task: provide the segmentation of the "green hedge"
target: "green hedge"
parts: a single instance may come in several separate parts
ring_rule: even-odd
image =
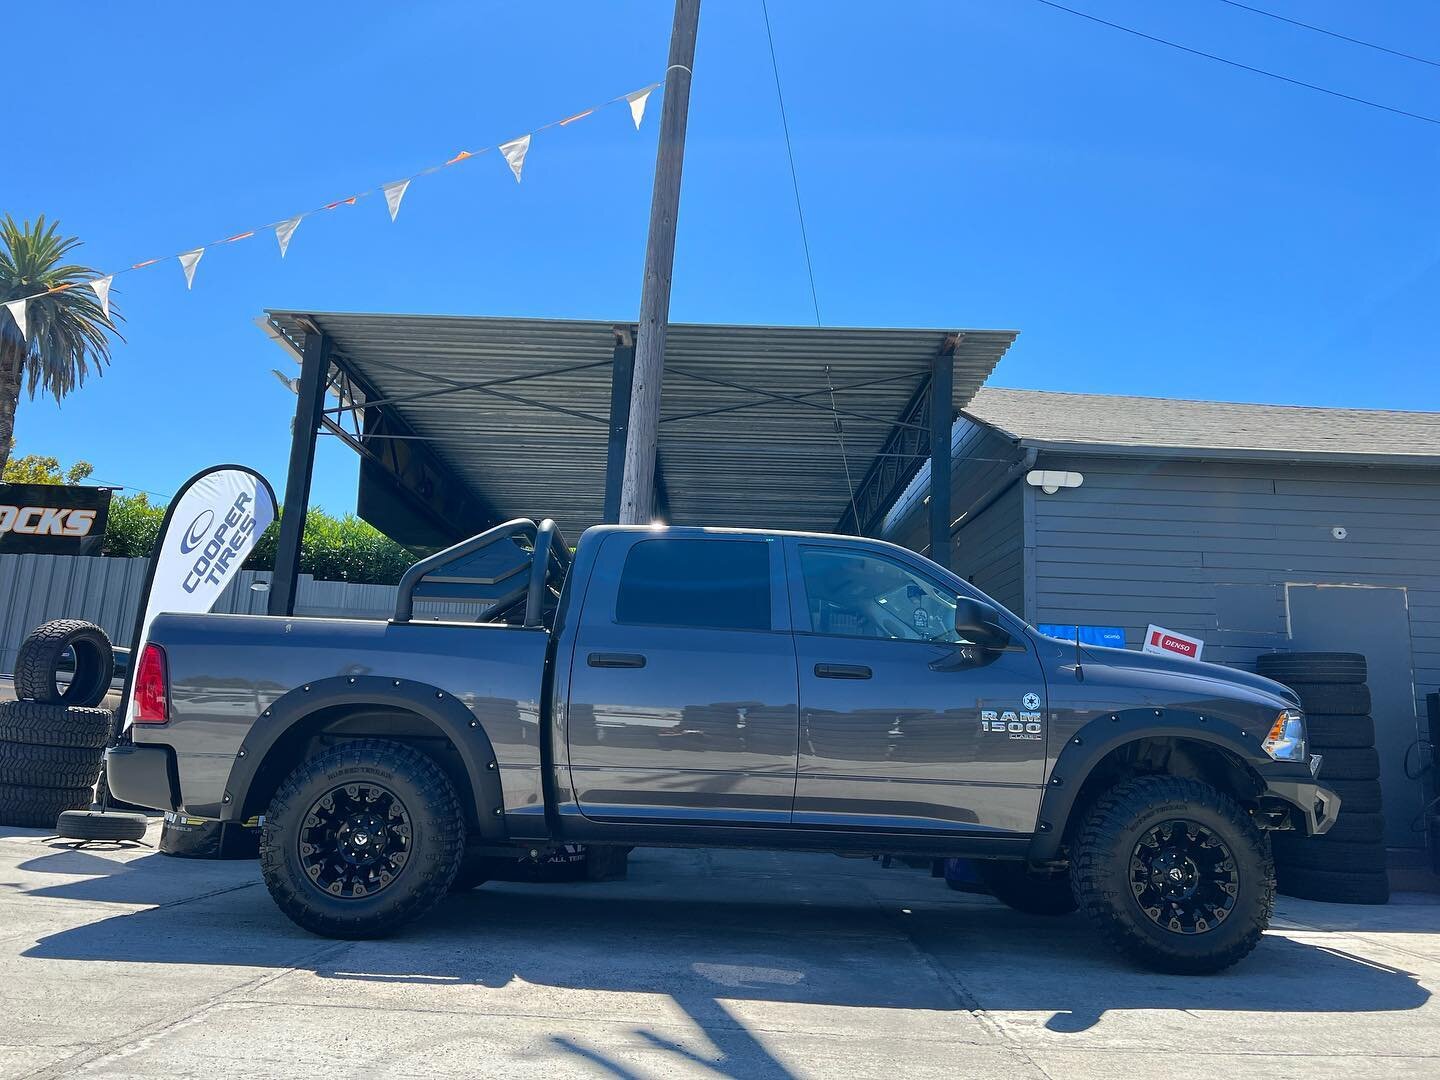
[[[353,514],[337,518],[317,508],[309,510],[302,539],[300,570],[319,579],[372,584],[394,584],[417,557]],[[145,495],[117,496],[112,500],[104,546],[105,554],[117,557],[149,556],[152,551],[164,516],[164,508],[150,505]],[[272,570],[274,565],[279,524],[277,519],[262,536],[244,566],[249,569]]]

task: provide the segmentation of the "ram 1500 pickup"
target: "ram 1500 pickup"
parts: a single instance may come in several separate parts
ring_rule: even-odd
[[[1340,801],[1317,781],[1296,696],[1268,679],[1207,663],[1097,647],[1044,636],[949,571],[912,552],[874,539],[679,527],[589,528],[572,554],[551,524],[517,519],[416,563],[402,579],[392,620],[168,614],[157,617],[138,665],[129,730],[107,754],[111,789],[122,800],[231,823],[263,816],[262,875],[279,908],[305,929],[336,937],[375,937],[423,914],[452,889],[476,884],[495,860],[572,844],[720,846],[978,859],[991,890],[1011,906],[1040,913],[1082,909],[1095,933],[1136,960],[1170,972],[1219,971],[1256,947],[1275,899],[1270,831],[1326,832]],[[439,598],[480,604],[477,622],[419,620],[415,605]]]

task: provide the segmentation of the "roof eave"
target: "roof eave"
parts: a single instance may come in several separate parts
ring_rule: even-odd
[[[1044,453],[1057,453],[1111,457],[1139,457],[1197,461],[1277,462],[1303,464],[1335,464],[1362,467],[1389,467],[1434,468],[1440,465],[1440,457],[1430,455],[1365,453],[1318,450],[1314,451],[1278,449],[1156,446],[1152,445],[1104,443],[1084,443],[1021,438],[1017,445]]]

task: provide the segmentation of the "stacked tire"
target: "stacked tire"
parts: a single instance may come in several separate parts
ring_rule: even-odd
[[[0,702],[0,825],[53,828],[60,814],[90,806],[113,725],[112,713],[98,706],[109,689],[114,669],[113,651],[103,629],[80,620],[57,620],[36,628],[22,644],[15,665],[15,701]],[[69,676],[63,686],[59,679],[62,671]]]
[[[1379,765],[1365,659],[1360,653],[1296,652],[1262,655],[1257,662],[1258,673],[1287,685],[1297,693],[1306,716],[1310,752],[1321,755],[1320,780],[1342,799],[1339,817],[1326,835],[1312,838],[1285,832],[1272,834],[1278,890],[1290,896],[1338,903],[1383,904],[1389,899]]]

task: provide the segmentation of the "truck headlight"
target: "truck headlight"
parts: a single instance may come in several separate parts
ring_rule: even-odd
[[[1304,716],[1299,709],[1286,709],[1279,713],[1262,745],[1264,750],[1275,760],[1304,762],[1307,757],[1307,745]]]

